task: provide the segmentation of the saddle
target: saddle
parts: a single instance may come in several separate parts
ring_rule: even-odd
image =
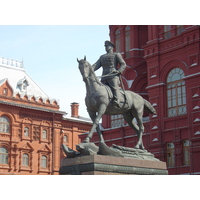
[[[109,86],[104,84],[104,85],[106,89],[110,100],[113,99],[113,94]]]
[[[120,105],[121,103],[124,104],[128,104],[127,99],[125,95],[125,92],[121,87],[119,91],[120,91],[120,96],[118,98],[120,101]],[[106,89],[110,100],[113,100],[113,94],[111,88],[107,85],[104,84],[104,85]]]

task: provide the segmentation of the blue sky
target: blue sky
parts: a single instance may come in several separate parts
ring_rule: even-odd
[[[67,112],[69,117],[71,111],[70,104],[73,102],[77,102],[80,104],[79,111],[80,116],[88,117],[84,101],[85,93],[86,95],[85,85],[78,69],[77,58],[81,59],[86,55],[88,60],[92,65],[99,57],[99,56],[105,53],[104,44],[105,40],[109,39],[109,25],[0,25],[0,31],[1,35],[0,40],[0,56],[16,60],[23,60],[25,69],[28,74],[50,98],[60,99],[60,110]],[[97,75],[101,75],[101,69],[97,74]]]
[[[81,59],[86,55],[88,61],[92,64],[105,52],[103,44],[105,40],[109,39],[109,29],[108,24],[144,24],[199,24],[198,9],[198,5],[194,8],[193,4],[183,6],[177,18],[171,18],[167,15],[163,15],[163,8],[159,9],[160,0],[133,2],[129,7],[130,1],[125,1],[118,3],[111,1],[101,1],[101,3],[88,0],[67,2],[63,0],[52,1],[42,0],[27,1],[25,0],[9,0],[1,2],[0,23],[0,56],[19,60],[23,59],[25,68],[30,77],[52,98],[60,99],[60,110],[66,111],[70,114],[70,103],[75,101],[80,103],[80,116],[88,116],[84,105],[85,87],[77,67],[78,67],[77,58]],[[173,1],[173,9],[179,8],[180,4]],[[171,10],[171,3],[165,4],[165,10]],[[187,16],[182,10],[187,8]],[[192,13],[192,23],[190,17]],[[102,74],[99,71],[97,75]]]

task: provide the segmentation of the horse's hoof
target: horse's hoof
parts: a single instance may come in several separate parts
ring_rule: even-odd
[[[144,145],[143,147],[140,147],[141,150],[145,151]]]
[[[136,144],[134,148],[136,149],[145,150],[144,146],[142,145]]]
[[[139,144],[135,145],[134,149],[135,147],[135,149],[139,149],[139,145],[137,145]]]

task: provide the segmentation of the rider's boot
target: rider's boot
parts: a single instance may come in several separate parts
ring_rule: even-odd
[[[114,98],[113,102],[116,107],[120,108],[120,104],[118,99],[119,95],[119,91],[116,89],[117,90],[113,90],[113,100]]]
[[[120,105],[117,99],[114,99],[113,102],[116,107],[120,108]]]

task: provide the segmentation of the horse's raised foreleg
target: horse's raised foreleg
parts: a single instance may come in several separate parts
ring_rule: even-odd
[[[101,132],[99,126],[99,122],[105,112],[106,108],[106,105],[105,104],[101,104],[101,105],[98,110],[98,111],[97,115],[96,112],[89,110],[88,111],[89,114],[91,119],[92,119],[93,123],[93,125],[85,140],[83,141],[86,142],[90,142],[90,140],[92,137],[95,130],[96,129],[98,133],[100,141],[100,142],[104,142],[104,140]]]

